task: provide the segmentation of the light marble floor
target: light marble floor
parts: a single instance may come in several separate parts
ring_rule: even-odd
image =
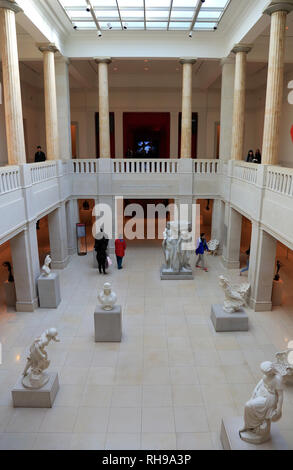
[[[0,315],[0,337],[3,347],[3,363],[0,367],[0,449],[220,449],[219,434],[221,417],[242,415],[244,405],[260,376],[259,365],[261,361],[273,359],[275,352],[287,346],[287,341],[293,340],[293,315],[292,302],[287,301],[286,305],[271,312],[255,313],[248,309],[251,330],[246,333],[215,333],[209,318],[211,303],[222,302],[223,296],[218,284],[218,275],[224,272],[218,257],[208,257],[209,273],[196,269],[194,281],[159,281],[159,270],[162,259],[161,248],[157,245],[135,243],[128,248],[123,270],[117,271],[116,266],[111,266],[112,273],[106,276],[100,275],[92,267],[92,253],[85,257],[74,257],[68,267],[60,272],[62,291],[62,302],[57,310],[40,309],[33,313],[17,313],[4,309]],[[55,326],[59,331],[61,342],[50,346],[51,369],[59,372],[60,388],[53,409],[12,409],[10,392],[25,363],[28,345],[46,328]],[[106,279],[110,279],[123,307],[123,343],[94,343],[93,315],[98,293]],[[284,414],[279,426],[293,450],[293,386],[286,388]],[[238,271],[230,271],[231,276],[236,282],[241,279]]]

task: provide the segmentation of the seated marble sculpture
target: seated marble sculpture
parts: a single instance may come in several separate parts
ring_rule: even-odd
[[[49,254],[48,254],[45,259],[44,264],[42,267],[42,274],[46,276],[49,276],[51,272],[50,263],[51,265],[52,260]]]
[[[280,352],[276,353],[275,358],[276,356],[276,360],[274,363],[274,367],[283,378],[284,381],[288,381],[292,382],[293,380],[293,349],[289,348],[287,350]]]
[[[215,239],[212,240],[211,240],[207,243],[209,250],[210,254],[214,255],[213,256],[217,255],[217,252],[220,244],[219,240]]]
[[[167,222],[166,228],[163,234],[163,239],[162,246],[164,254],[165,261],[164,272],[185,272],[191,270],[190,262],[191,250],[186,249],[192,240],[192,235],[189,229],[188,223],[182,224],[181,222],[181,230],[178,229],[178,224],[174,222]]]
[[[219,278],[219,285],[223,288],[225,295],[225,299],[223,307],[224,311],[228,313],[233,313],[238,311],[247,304],[247,300],[250,289],[250,283],[244,283],[240,285],[232,285],[228,279],[224,276],[222,274]]]
[[[58,333],[55,328],[50,328],[43,332],[40,337],[36,338],[30,348],[30,354],[27,360],[25,368],[23,372],[23,376],[22,383],[25,388],[34,389],[40,389],[47,383],[49,379],[49,375],[44,372],[50,365],[50,360],[48,360],[48,356],[45,349],[51,341],[59,342],[59,339],[57,337]]]
[[[252,397],[245,405],[244,418],[244,428],[239,431],[240,438],[246,442],[254,444],[262,444],[270,439],[271,422],[279,421],[282,416],[283,394],[283,388],[282,377],[280,376],[272,362],[265,362],[261,364],[261,370],[263,374],[263,377],[254,389]]]
[[[104,285],[103,289],[98,296],[98,299],[101,304],[103,309],[108,311],[113,310],[113,308],[117,300],[117,295],[113,292],[111,287],[111,283],[107,282]]]

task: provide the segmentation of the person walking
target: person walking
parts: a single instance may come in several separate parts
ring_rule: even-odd
[[[206,273],[208,270],[205,263],[205,251],[210,251],[207,244],[204,233],[203,232],[200,236],[200,237],[197,242],[196,255],[198,255],[198,258],[196,262],[196,267],[199,268],[200,268],[200,262],[202,267]]]
[[[246,265],[247,266],[240,271],[240,275],[241,277],[242,273],[247,272],[249,269],[249,264],[250,250],[250,246],[246,252],[247,258]]]
[[[106,271],[107,263],[107,252],[108,242],[109,242],[108,238],[104,233],[102,227],[95,240],[95,244],[94,248],[96,252],[96,257],[98,264],[99,273],[102,274],[102,272],[107,275]]]
[[[45,153],[41,150],[41,146],[38,146],[37,148],[37,152],[35,154],[35,160],[34,158],[35,163],[40,162],[46,161],[46,157]]]
[[[122,265],[123,257],[125,256],[126,244],[125,240],[124,240],[122,235],[119,235],[118,239],[115,240],[115,251],[117,262],[117,267],[119,270],[122,269]]]

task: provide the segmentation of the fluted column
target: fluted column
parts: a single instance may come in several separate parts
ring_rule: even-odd
[[[98,65],[99,89],[99,131],[100,153],[100,158],[111,158],[110,141],[110,133],[109,110],[109,96],[108,73],[108,66],[111,62],[111,58],[95,58],[96,62]]]
[[[56,87],[55,64],[54,54],[59,50],[52,44],[48,44],[46,45],[39,45],[39,49],[43,54],[44,82],[45,104],[46,139],[47,157],[48,160],[55,160],[59,159],[59,150],[58,127],[57,99],[56,94]]]
[[[235,58],[233,57],[222,58],[221,64],[222,68],[221,100],[220,136],[220,159],[227,161],[231,156],[232,131],[233,121],[234,88],[235,74]]]
[[[232,133],[231,156],[231,160],[242,160],[243,158],[245,123],[245,106],[246,84],[246,71],[247,53],[251,50],[251,46],[247,45],[239,44],[233,48],[232,52],[234,52],[236,56],[234,91],[233,121]]]
[[[17,41],[16,30],[16,22],[15,17],[16,13],[22,11],[16,3],[6,0],[0,0],[0,43],[2,59],[3,82],[5,111],[6,133],[8,157],[8,162],[11,166],[26,163],[25,144],[24,138],[23,119],[21,93],[19,70]]]
[[[57,108],[58,118],[58,135],[60,136],[59,141],[59,158],[63,160],[67,160],[72,158],[71,126],[70,99],[69,72],[69,66],[70,62],[68,58],[61,56],[56,59],[55,63],[56,77]]]
[[[282,107],[283,91],[284,67],[286,19],[289,12],[293,10],[293,0],[288,0],[285,2],[272,2],[264,13],[271,15],[271,21],[270,42],[268,68],[267,86],[265,112],[264,131],[263,137],[262,160],[262,164],[278,164],[278,159],[280,132],[280,124]]]
[[[196,64],[196,59],[180,59],[180,63],[182,64],[183,73],[182,88],[182,108],[181,131],[181,158],[191,158],[192,150],[192,67],[195,62]]]

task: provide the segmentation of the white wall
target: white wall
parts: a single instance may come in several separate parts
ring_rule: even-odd
[[[290,131],[293,125],[293,104],[289,104],[288,97],[291,90],[288,87],[289,82],[293,80],[293,72],[291,72],[285,76],[284,93],[283,102],[282,115],[280,135],[281,144],[280,145],[280,163],[285,166],[289,167],[293,167],[293,142]]]

